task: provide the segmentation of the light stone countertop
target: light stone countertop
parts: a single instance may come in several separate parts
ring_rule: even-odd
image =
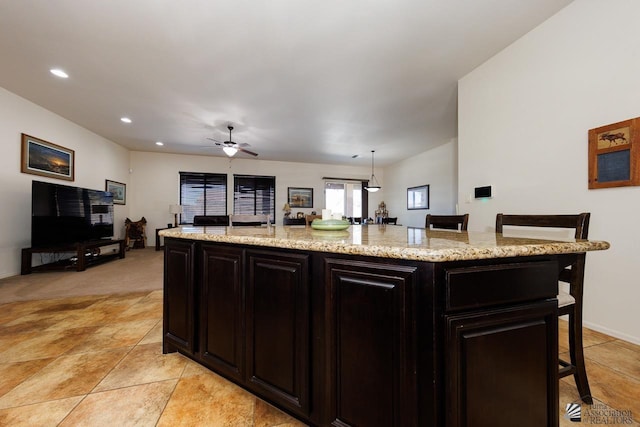
[[[609,243],[602,241],[594,241],[567,239],[532,238],[481,232],[464,232],[436,230],[389,225],[353,225],[343,231],[322,231],[303,226],[239,227],[210,226],[202,227],[185,226],[159,231],[160,236],[192,240],[231,243],[267,247],[294,249],[311,251],[437,262],[570,253],[604,250],[609,249]]]

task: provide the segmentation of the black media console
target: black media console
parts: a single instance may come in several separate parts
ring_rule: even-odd
[[[27,248],[22,248],[21,271],[22,275],[30,274],[34,271],[75,268],[76,271],[83,271],[89,266],[117,258],[125,258],[125,239],[109,240],[103,240],[96,240],[49,247]],[[75,252],[76,256],[74,257],[50,263],[32,267],[32,255],[35,253],[63,253],[66,252]],[[98,248],[117,244],[119,249],[117,253],[101,254]]]

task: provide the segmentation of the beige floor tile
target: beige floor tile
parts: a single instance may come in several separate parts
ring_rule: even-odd
[[[203,374],[180,379],[157,425],[158,427],[193,426],[229,427],[234,426],[253,426],[253,417],[256,398],[242,389],[216,375],[209,375]]]
[[[59,357],[35,374],[17,386],[0,398],[0,408],[6,408],[87,394],[103,379],[124,356],[129,350],[128,348],[93,352]]]
[[[117,320],[122,313],[130,308],[146,297],[148,293],[144,292],[145,293],[122,294],[112,295],[105,299],[87,308],[84,312],[95,317],[101,317],[104,319]]]
[[[640,381],[629,377],[619,372],[597,362],[594,362],[588,359],[586,366],[588,374],[592,396],[601,402],[619,410],[630,410],[634,414],[638,421],[640,421]]]
[[[101,349],[108,349],[124,347],[131,347],[137,344],[153,329],[158,321],[152,319],[150,320],[143,320],[127,322],[119,322],[100,327],[92,334],[69,350],[67,354],[93,351],[98,348]]]
[[[95,389],[95,392],[130,386],[133,385],[180,378],[186,363],[186,359],[176,353],[164,355],[162,353],[162,346],[158,342],[153,344],[141,345],[134,348],[98,385]]]
[[[151,319],[162,319],[163,305],[162,293],[152,292],[122,313],[118,316],[120,321]]]
[[[306,424],[280,411],[269,404],[257,398],[256,401],[254,411],[254,427],[272,427],[276,426],[281,427],[304,427]]]
[[[62,312],[71,312],[85,309],[95,304],[102,299],[105,299],[105,297],[98,299],[94,297],[81,297],[77,298],[71,298],[55,300],[47,300],[47,304],[43,307],[33,312],[35,313],[42,314]]]
[[[267,403],[255,397],[253,408],[253,414],[250,414],[253,424],[248,424],[257,427],[271,427],[275,426],[288,427],[302,427],[307,425],[284,413]],[[202,366],[188,359],[182,378],[186,380],[197,376],[197,380],[203,383],[226,384],[233,389],[237,389],[240,394],[244,393],[248,396],[253,396],[217,374]],[[246,419],[243,415],[234,420],[226,420],[229,422],[241,422]],[[216,424],[219,420],[216,415],[211,425],[222,425]],[[210,399],[211,400],[218,397],[213,395]],[[215,404],[219,405],[216,398]],[[239,426],[244,424],[235,424]]]
[[[584,349],[585,358],[596,361],[600,364],[640,381],[640,357],[638,357],[638,351],[634,351],[617,340],[590,347]]]
[[[9,345],[5,345],[0,353],[0,359],[4,362],[14,362],[60,356],[75,346],[79,342],[83,341],[97,331],[98,327],[89,327],[85,328],[77,328],[65,330],[60,330],[42,331],[38,333],[33,332],[22,336],[16,336],[16,341]]]
[[[14,408],[4,409],[0,409],[0,426],[23,427],[56,427],[82,399],[82,396],[62,399]]]
[[[139,344],[162,343],[163,337],[162,335],[163,331],[163,320],[158,320],[155,325],[146,335],[139,343]]]
[[[626,348],[637,353],[638,354],[640,354],[640,345],[625,341],[617,339],[616,338],[616,343],[621,346]]]
[[[177,379],[174,379],[95,393],[88,395],[69,415],[59,426],[106,426],[151,426],[155,425],[177,383]]]
[[[22,382],[34,375],[54,360],[54,358],[47,359],[40,359],[29,361],[10,363],[6,363],[0,364],[0,397],[8,392]]]
[[[24,314],[17,318],[3,324],[0,328],[0,337],[4,337],[33,332],[39,333],[55,325],[61,321],[65,320],[65,316],[60,316],[55,313],[51,313],[44,315],[30,312]]]
[[[193,376],[204,375],[208,375],[219,376],[207,368],[197,363],[192,360],[185,357],[186,356],[180,356],[187,360],[186,366],[181,378],[185,378]]]

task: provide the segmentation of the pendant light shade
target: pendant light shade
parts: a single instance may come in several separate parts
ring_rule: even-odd
[[[372,156],[372,169],[371,178],[368,185],[363,188],[369,192],[376,192],[381,189],[381,187],[377,181],[374,174],[374,156],[375,150],[371,150]]]

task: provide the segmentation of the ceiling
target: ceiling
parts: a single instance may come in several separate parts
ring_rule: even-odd
[[[457,80],[570,3],[570,0],[188,0],[9,0],[0,2],[0,86],[131,150],[218,156],[225,154],[208,139],[228,140],[227,125],[234,125],[233,140],[260,154],[257,159],[317,163],[367,165],[371,162],[371,150],[375,150],[376,165],[387,165],[449,141],[457,135]],[[48,73],[52,67],[63,68],[71,77],[62,80]],[[133,119],[130,125],[119,121],[123,115]],[[253,158],[240,152],[239,157]]]

